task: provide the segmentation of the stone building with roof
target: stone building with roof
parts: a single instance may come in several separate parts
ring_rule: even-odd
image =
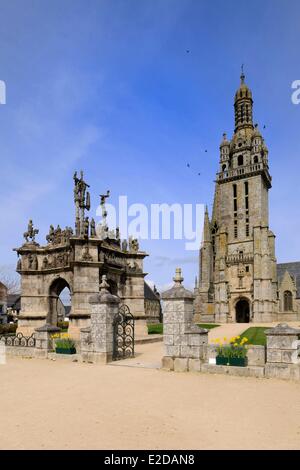
[[[145,314],[147,317],[149,323],[156,323],[162,320],[162,312],[161,308],[160,295],[155,286],[152,288],[144,281],[144,296]]]
[[[220,146],[219,170],[216,176],[213,208],[211,216],[206,208],[202,243],[199,260],[199,283],[195,287],[195,321],[226,323],[227,322],[255,322],[288,321],[300,319],[300,262],[277,264],[275,253],[275,236],[269,227],[269,209],[268,196],[272,181],[269,171],[268,149],[258,126],[253,124],[253,105],[252,92],[245,82],[245,76],[242,72],[240,86],[235,95],[234,103],[235,127],[232,139],[228,140],[225,133]]]

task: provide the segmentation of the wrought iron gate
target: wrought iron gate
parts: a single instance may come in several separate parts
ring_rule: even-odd
[[[115,316],[113,323],[113,360],[123,359],[134,356],[134,318],[129,309],[128,306],[122,304],[119,308],[118,312]]]
[[[0,341],[4,343],[6,346],[23,347],[35,347],[35,339],[34,334],[28,337],[23,335],[22,333],[18,333],[15,335],[1,335],[0,337]]]

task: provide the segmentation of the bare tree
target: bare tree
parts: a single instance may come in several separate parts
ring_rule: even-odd
[[[8,290],[8,294],[19,294],[21,290],[20,283],[20,281],[16,274],[11,274],[6,271],[6,270],[0,267],[0,282],[6,286]]]

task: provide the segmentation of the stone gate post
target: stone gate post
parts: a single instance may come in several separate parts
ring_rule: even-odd
[[[82,360],[86,362],[99,363],[106,363],[112,361],[113,345],[113,321],[115,316],[118,312],[120,299],[116,296],[113,295],[108,291],[109,285],[106,280],[106,276],[103,274],[100,286],[100,293],[92,296],[89,301],[91,306],[91,322],[90,327],[81,329],[80,342],[81,340],[81,352]]]
[[[165,351],[162,361],[162,367],[167,370],[184,371],[191,370],[196,371],[200,371],[200,364],[206,359],[207,353],[208,331],[199,327],[193,323],[194,307],[193,308],[194,295],[182,285],[183,279],[180,268],[177,268],[174,279],[174,286],[169,290],[162,294],[163,306],[164,347]]]
[[[61,329],[50,324],[46,324],[36,329],[35,330],[35,356],[41,358],[47,357],[49,351],[53,351],[53,342],[52,335],[59,333]]]
[[[274,377],[279,378],[300,380],[300,330],[289,327],[287,324],[281,323],[265,332],[267,339],[267,362],[265,366],[265,373],[266,377]]]

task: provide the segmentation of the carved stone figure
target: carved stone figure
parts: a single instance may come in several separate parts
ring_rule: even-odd
[[[126,251],[124,252],[128,251],[128,245],[127,240],[124,239],[122,242],[122,251]]]
[[[88,192],[86,194],[86,189],[90,186],[84,181],[83,176],[83,171],[81,171],[80,174],[80,178],[77,177],[77,172],[75,172],[73,177],[75,185],[74,190],[74,199],[75,203],[79,201],[79,206],[81,207],[85,206],[89,211],[90,205],[90,196]]]
[[[89,219],[87,216],[84,221],[84,230],[83,234],[85,239],[88,239],[89,235]]]
[[[96,226],[94,218],[92,218],[90,224],[90,235],[92,238],[96,237]]]
[[[67,226],[65,229],[64,231],[63,229],[62,236],[62,243],[68,243],[70,238],[73,234],[73,230],[72,228]]]
[[[127,264],[128,269],[131,271],[135,271],[137,266],[136,267],[136,263],[132,260],[129,260]]]
[[[58,245],[68,243],[70,238],[73,234],[73,231],[71,227],[66,227],[63,231],[59,225],[58,225],[56,229],[55,230],[52,224],[49,229],[49,233],[46,237],[47,242],[50,243],[54,245]]]
[[[89,248],[88,244],[86,244],[83,249],[82,254],[82,260],[87,261],[93,261],[93,259],[89,252]]]
[[[27,232],[26,231],[23,235],[25,239],[26,243],[33,242],[31,243],[35,243],[35,237],[39,232],[39,230],[38,229],[34,229],[33,222],[30,218],[28,225]]]
[[[38,262],[37,257],[36,255],[31,253],[31,254],[28,255],[28,269],[31,270],[37,270],[38,266]]]
[[[139,243],[137,239],[133,239],[131,236],[129,239],[129,251],[132,252],[136,252],[134,253],[138,252],[139,248]]]
[[[101,194],[100,197],[100,204],[102,212],[102,222],[101,224],[104,230],[107,228],[106,218],[107,216],[107,211],[105,205],[106,199],[110,196],[110,192],[108,189],[106,194]]]
[[[56,258],[57,262],[57,267],[65,266],[64,265],[64,253],[59,253]]]
[[[46,237],[46,239],[48,243],[52,243],[54,239],[55,232],[54,227],[53,225],[50,225],[49,233]]]
[[[90,210],[90,194],[85,190],[90,186],[83,180],[83,173],[81,170],[80,178],[77,177],[77,173],[76,171],[73,178],[75,183],[74,192],[74,200],[76,208],[75,224],[76,236],[80,237],[84,236],[84,224],[85,210]]]

